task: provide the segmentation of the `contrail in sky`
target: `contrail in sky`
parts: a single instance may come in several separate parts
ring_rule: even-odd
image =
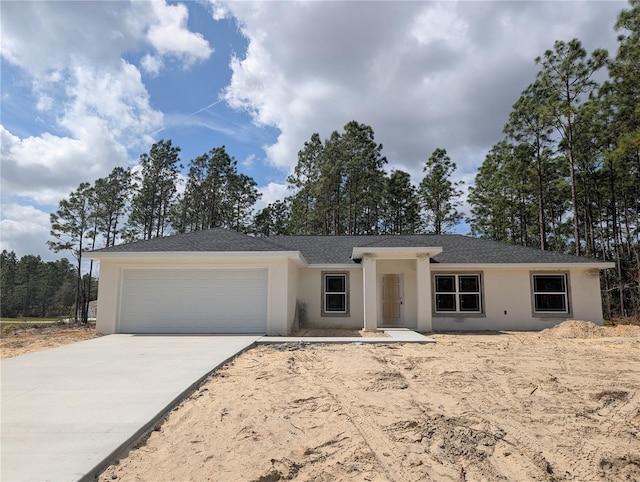
[[[224,100],[222,99],[218,99],[218,100],[188,115],[188,116],[192,116],[208,109],[222,102]]]

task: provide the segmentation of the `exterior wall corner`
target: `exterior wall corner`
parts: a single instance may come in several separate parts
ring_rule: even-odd
[[[96,333],[104,335],[117,333],[117,315],[119,303],[119,298],[120,272],[116,264],[102,259],[99,266],[99,274],[98,297],[96,323]]]
[[[417,290],[418,294],[417,299],[417,330],[423,332],[433,331],[432,318],[432,292],[431,281],[430,258],[428,255],[416,257],[416,270]]]

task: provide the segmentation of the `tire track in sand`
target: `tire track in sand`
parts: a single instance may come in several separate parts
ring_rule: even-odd
[[[330,396],[347,417],[349,421],[356,429],[384,472],[384,476],[391,482],[410,480],[416,478],[411,474],[406,473],[403,468],[388,461],[388,454],[393,451],[394,442],[386,436],[382,436],[382,428],[373,422],[370,414],[359,405],[359,401],[350,395],[351,389],[342,382],[341,378],[333,375],[322,358],[316,354],[297,352],[296,357],[306,377],[310,378]],[[338,389],[334,389],[337,383]]]

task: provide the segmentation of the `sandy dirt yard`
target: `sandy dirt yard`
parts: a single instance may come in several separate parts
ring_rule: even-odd
[[[215,373],[175,410],[146,439],[99,475],[99,481],[270,481],[284,480],[317,481],[495,481],[613,480],[640,481],[640,327],[601,328],[582,322],[568,322],[541,333],[436,334],[437,344],[272,345],[252,348]]]
[[[96,337],[94,326],[84,326],[80,325],[71,327],[62,327],[58,325],[37,325],[24,328],[18,328],[7,332],[3,332],[0,338],[0,359],[8,358],[24,354],[56,347]]]

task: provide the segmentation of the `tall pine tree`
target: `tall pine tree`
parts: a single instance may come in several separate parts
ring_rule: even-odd
[[[445,149],[437,148],[428,159],[423,169],[425,174],[419,186],[419,193],[422,203],[425,229],[428,233],[443,234],[448,232],[459,223],[463,215],[456,210],[460,205],[460,197],[462,193],[457,188],[461,183],[452,181],[451,177],[456,169],[456,165],[447,154]]]

